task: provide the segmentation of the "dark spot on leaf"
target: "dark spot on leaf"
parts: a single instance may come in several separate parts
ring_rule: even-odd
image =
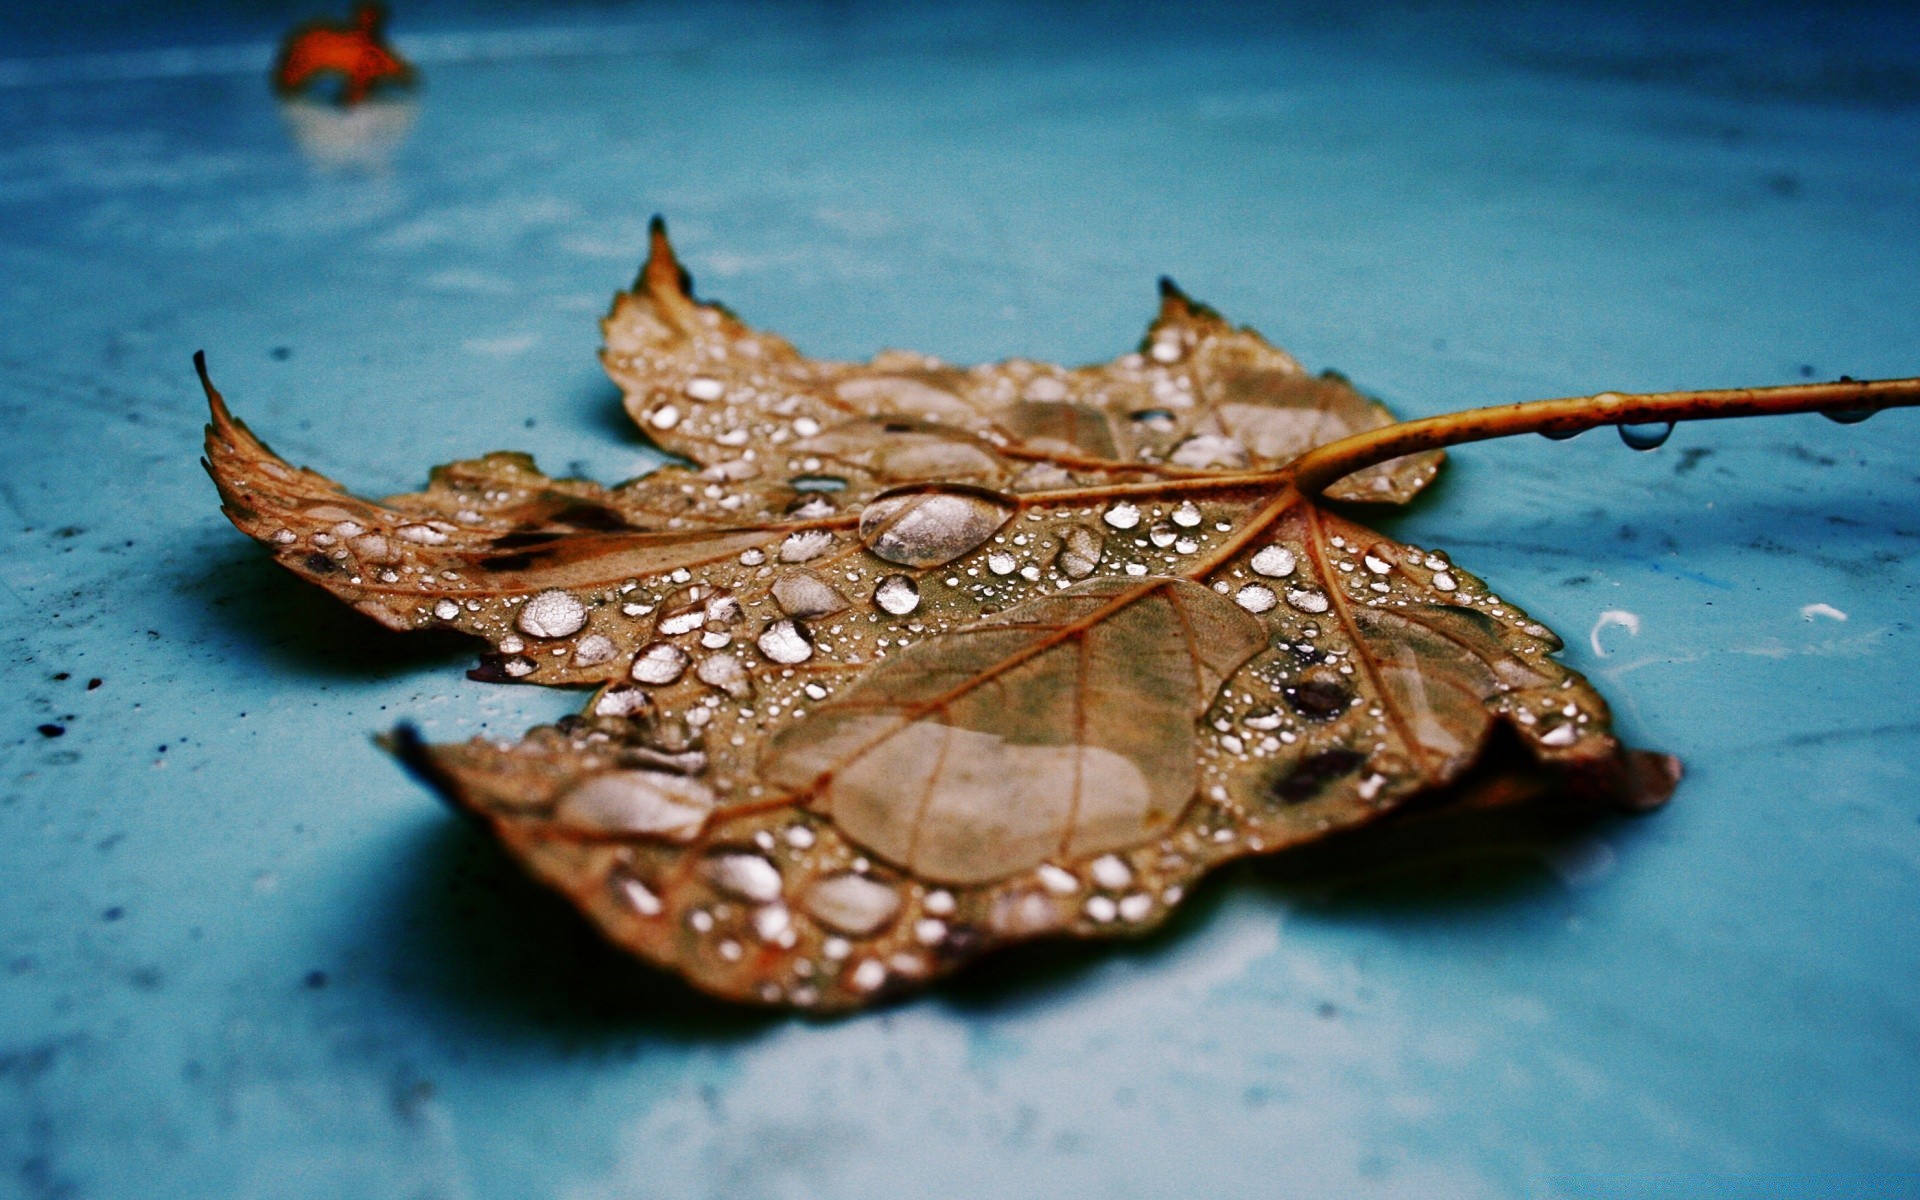
[[[1315,797],[1331,783],[1348,775],[1366,761],[1365,755],[1347,748],[1338,748],[1318,752],[1305,758],[1289,773],[1276,779],[1269,787],[1269,797],[1277,803],[1290,805],[1303,803]]]
[[[494,539],[491,544],[495,549],[511,551],[546,545],[566,537],[563,533],[547,531],[549,532],[519,532],[506,534]]]
[[[1303,715],[1316,720],[1330,719],[1345,711],[1352,699],[1351,693],[1339,685],[1327,681],[1309,680],[1286,690],[1287,698],[1292,707]]]
[[[580,502],[567,505],[552,515],[551,521],[578,529],[605,532],[623,532],[635,529],[618,512],[604,505]]]
[[[323,554],[316,551],[307,555],[303,560],[303,564],[307,570],[315,574],[325,575],[333,573],[339,570],[339,566]]]
[[[481,571],[498,572],[522,570],[533,566],[539,557],[531,553],[511,553],[477,560],[476,565]]]

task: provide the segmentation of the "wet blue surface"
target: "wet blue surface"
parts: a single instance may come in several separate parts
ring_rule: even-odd
[[[1900,411],[1848,428],[1810,417],[1680,429],[1661,451],[1632,454],[1606,433],[1462,449],[1433,493],[1388,528],[1454,556],[1563,634],[1635,742],[1682,755],[1690,778],[1658,816],[1436,859],[1389,879],[1248,868],[1205,892],[1169,934],[1141,947],[1026,956],[893,1010],[822,1025],[718,1010],[616,960],[404,778],[367,737],[406,716],[440,739],[517,731],[570,710],[578,697],[466,682],[466,648],[384,634],[278,571],[226,524],[196,460],[202,412],[187,357],[203,346],[235,409],[283,453],[373,495],[415,487],[429,464],[506,446],[613,481],[651,463],[595,366],[596,319],[639,262],[646,217],[664,211],[703,290],[821,355],[908,345],[952,358],[1106,359],[1138,338],[1159,272],[1320,366],[1337,366],[1411,416],[1535,395],[1920,373],[1920,59],[1911,16],[1865,11],[1433,8],[1208,15],[1130,10],[412,6],[396,25],[429,77],[408,138],[385,169],[321,169],[302,156],[258,75],[281,13],[125,3],[16,13],[0,73],[0,613],[5,613],[0,745],[0,1193],[28,1197],[867,1197],[1920,1195],[1920,696],[1915,695],[1920,416]]]

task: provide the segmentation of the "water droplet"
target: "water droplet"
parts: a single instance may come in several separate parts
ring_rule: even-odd
[[[952,915],[956,908],[956,903],[952,893],[942,889],[927,893],[923,900],[923,907],[927,912],[940,916]]]
[[[860,991],[869,992],[876,990],[884,983],[886,976],[885,966],[877,960],[867,959],[859,963],[850,973],[848,978],[851,986]]]
[[[1003,576],[1012,573],[1017,564],[1012,555],[1002,552],[996,552],[988,556],[987,565],[992,573]]]
[[[460,615],[460,607],[451,600],[442,599],[435,604],[434,613],[440,620],[452,620]]]
[[[684,388],[685,394],[691,399],[702,402],[711,402],[721,399],[725,391],[724,386],[719,380],[702,376],[696,376],[687,382]]]
[[[747,566],[759,566],[765,562],[766,556],[762,550],[755,548],[744,551],[739,557],[740,564]]]
[[[1164,521],[1154,523],[1149,532],[1149,539],[1154,546],[1164,548],[1172,544],[1176,539],[1178,535],[1173,525]]]
[[[1369,554],[1364,557],[1363,561],[1368,570],[1379,575],[1387,575],[1392,569],[1392,563],[1373,555]]]
[[[1560,441],[1571,439],[1586,431],[1585,429],[1578,428],[1569,430],[1541,430],[1541,436],[1550,440]]]
[[[1144,893],[1136,893],[1121,899],[1117,905],[1120,917],[1130,922],[1138,922],[1144,920],[1152,911],[1152,898]]]
[[[1451,574],[1445,571],[1440,571],[1432,576],[1432,584],[1438,590],[1451,592],[1457,588],[1457,582]]]
[[[833,534],[826,530],[800,530],[791,534],[782,542],[779,553],[780,560],[787,563],[803,563],[819,557],[828,551],[833,543]]]
[[[744,699],[751,691],[751,682],[745,668],[738,658],[730,654],[716,654],[703,659],[696,668],[696,676],[700,681],[725,692],[736,699]]]
[[[631,675],[637,681],[648,684],[661,685],[672,683],[681,676],[689,662],[689,656],[678,647],[666,642],[654,642],[643,648],[636,657],[631,668]]]
[[[663,772],[624,770],[603,773],[587,780],[567,792],[554,807],[553,819],[572,828],[597,832],[655,836],[677,840],[692,839],[698,832],[716,803],[711,789],[697,780]]]
[[[613,660],[618,654],[618,648],[610,638],[599,634],[591,634],[580,639],[575,648],[572,659],[575,666],[584,667],[594,666]]]
[[[875,589],[873,599],[876,605],[892,615],[905,615],[914,611],[920,603],[920,593],[914,579],[902,574],[894,574],[881,579]]]
[[[1287,589],[1286,596],[1289,605],[1300,611],[1310,613],[1323,613],[1329,609],[1329,600],[1322,592],[1305,589]]]
[[[1674,423],[1669,421],[1638,424],[1620,424],[1617,428],[1621,441],[1634,450],[1645,451],[1656,449],[1665,443],[1673,431]]]
[[[580,630],[586,622],[587,612],[585,605],[569,593],[561,590],[548,590],[535,595],[523,605],[516,620],[516,627],[531,636],[546,639],[566,637]]]
[[[782,573],[772,587],[773,597],[787,615],[803,619],[819,617],[839,612],[849,607],[849,602],[843,594],[819,575],[807,569],[796,569]]]
[[[405,525],[396,530],[398,536],[404,540],[424,545],[441,545],[448,541],[447,535],[429,526],[423,525]]]
[[[807,890],[801,904],[811,916],[832,929],[853,936],[867,936],[882,928],[894,919],[901,906],[901,898],[894,888],[860,875],[850,873],[833,876],[820,881]]]
[[[1181,504],[1172,511],[1171,518],[1175,525],[1185,528],[1192,528],[1198,526],[1204,517],[1198,507],[1189,501]]]
[[[652,890],[639,880],[623,872],[616,871],[608,879],[614,894],[642,917],[652,917],[660,915],[664,910],[664,903]]]
[[[1099,886],[1112,890],[1119,890],[1128,886],[1132,881],[1133,875],[1131,870],[1125,862],[1117,856],[1109,854],[1096,859],[1090,865],[1089,870],[1094,880]]]
[[[759,637],[756,643],[762,654],[775,663],[791,665],[806,661],[813,655],[813,646],[803,627],[791,619],[783,619],[770,623]]]
[[[703,874],[717,888],[743,899],[760,903],[770,903],[780,898],[783,881],[777,868],[768,860],[758,855],[734,852],[721,852],[710,857],[703,863]]]
[[[674,405],[668,404],[655,409],[649,416],[649,423],[655,429],[664,431],[672,429],[678,422],[680,418],[679,410]]]
[[[1275,729],[1284,723],[1284,717],[1275,710],[1268,708],[1260,708],[1248,712],[1241,720],[1250,729],[1263,732]]]
[[[1823,410],[1821,415],[1834,422],[1845,425],[1857,424],[1870,418],[1881,410],[1871,407],[1852,408],[1831,410]]]
[[[1277,602],[1275,594],[1270,588],[1260,584],[1248,584],[1239,589],[1234,598],[1235,602],[1246,611],[1257,614],[1264,613],[1274,608]]]
[[[1579,738],[1578,730],[1572,722],[1557,725],[1541,734],[1539,738],[1540,744],[1556,747],[1570,746]]]
[[[1248,464],[1248,454],[1243,444],[1234,439],[1214,434],[1198,434],[1181,442],[1170,454],[1170,460],[1176,464],[1195,469],[1214,467],[1243,468]]]
[[[1139,508],[1131,503],[1121,502],[1108,509],[1103,518],[1108,525],[1118,530],[1130,530],[1138,525],[1141,517]]]
[[[1149,349],[1149,356],[1156,362],[1166,365],[1179,361],[1184,352],[1180,339],[1176,336],[1156,339]]]
[[[1251,568],[1256,574],[1276,578],[1285,577],[1294,572],[1297,562],[1295,554],[1284,547],[1276,545],[1268,545],[1255,554],[1250,563]]]
[[[1110,898],[1099,894],[1088,898],[1083,909],[1090,920],[1103,924],[1113,921],[1117,914],[1117,904]]]
[[[943,565],[977,548],[995,533],[1015,511],[1012,505],[989,494],[956,490],[884,496],[867,505],[860,516],[860,536],[872,553],[887,561],[921,568]]]
[[[914,922],[914,939],[922,945],[931,946],[939,944],[947,936],[948,928],[945,922],[936,918],[928,917]]]
[[[1056,561],[1060,571],[1070,579],[1083,579],[1096,569],[1103,551],[1104,540],[1095,530],[1081,525],[1070,525],[1062,532],[1062,548]]]
[[[1353,700],[1352,694],[1339,684],[1323,680],[1308,680],[1286,690],[1287,701],[1301,714],[1317,720],[1329,719],[1345,711]]]
[[[1069,895],[1080,889],[1079,879],[1072,873],[1056,865],[1049,863],[1036,868],[1036,873],[1042,885],[1050,892],[1061,895]]]

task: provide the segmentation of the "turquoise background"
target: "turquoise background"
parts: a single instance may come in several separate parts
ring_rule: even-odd
[[[1160,272],[1319,367],[1337,366],[1408,415],[1564,393],[1920,374],[1920,36],[1912,13],[1695,4],[1238,8],[403,4],[394,28],[427,75],[412,134],[384,170],[321,170],[302,157],[261,75],[285,8],[124,2],[7,12],[0,85],[0,1194],[28,1197],[1495,1197],[1920,1195],[1920,697],[1915,690],[1920,417],[1899,411],[1847,428],[1813,417],[1684,427],[1657,453],[1631,453],[1608,433],[1463,448],[1432,493],[1386,528],[1454,556],[1562,634],[1635,743],[1678,753],[1691,772],[1670,809],[1648,818],[1323,870],[1279,863],[1229,871],[1164,935],[1136,946],[1028,952],[891,1009],[824,1024],[721,1009],[613,956],[376,751],[368,735],[409,718],[440,739],[509,734],[572,709],[578,696],[466,682],[467,646],[386,634],[280,571],[225,523],[197,459],[203,411],[188,356],[203,347],[234,408],[282,453],[372,495],[417,487],[430,464],[508,446],[611,482],[654,463],[595,364],[598,317],[639,263],[648,215],[664,212],[702,291],[822,356],[909,345],[952,358],[1106,359],[1138,339]]]

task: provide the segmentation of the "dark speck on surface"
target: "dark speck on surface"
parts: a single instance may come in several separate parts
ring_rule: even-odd
[[[96,677],[89,679],[86,685],[86,690],[90,691],[95,690],[102,686],[103,682],[101,678]]]
[[[55,681],[65,681],[72,677],[69,672],[62,671],[56,673],[51,677]]]
[[[286,346],[276,346],[270,352],[270,356],[276,361],[286,361],[291,358],[293,352],[291,348]]]
[[[1689,473],[1697,467],[1700,461],[1712,455],[1713,451],[1709,448],[1699,447],[1685,448],[1681,453],[1679,461],[1675,464],[1674,473],[1680,475]]]
[[[104,910],[101,915],[102,920],[108,922],[116,922],[122,919],[125,914],[124,908],[120,906],[113,906]]]
[[[38,731],[44,736],[50,738],[57,738],[63,736],[66,732],[65,726],[53,723],[45,723],[38,726]]]
[[[330,979],[325,971],[316,969],[309,972],[304,976],[303,982],[305,987],[312,990],[325,989]]]

